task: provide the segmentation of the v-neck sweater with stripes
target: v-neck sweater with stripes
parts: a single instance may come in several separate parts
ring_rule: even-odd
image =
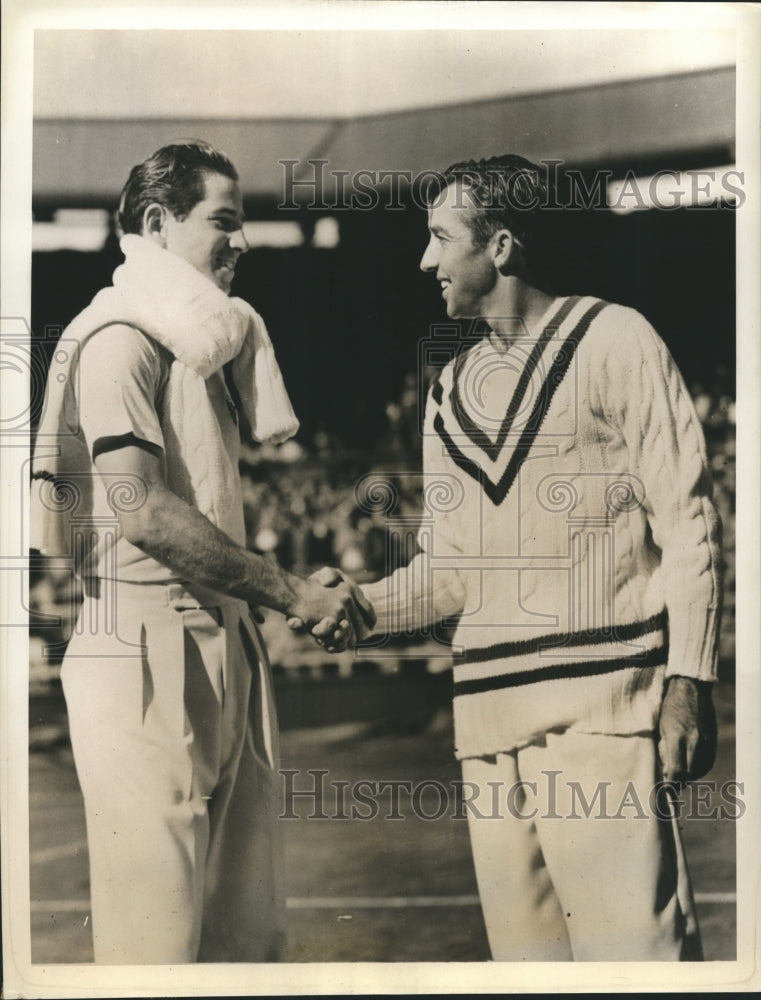
[[[365,589],[379,615],[378,630],[401,631],[447,615],[460,615],[453,640],[455,741],[457,757],[484,756],[526,745],[552,730],[623,734],[652,732],[657,724],[665,677],[673,674],[715,680],[721,595],[719,522],[713,503],[701,427],[682,379],[666,347],[646,320],[634,310],[588,297],[556,299],[533,335],[515,337],[507,347],[493,334],[460,351],[430,389],[424,427],[425,512],[418,537],[423,553],[408,567]]]

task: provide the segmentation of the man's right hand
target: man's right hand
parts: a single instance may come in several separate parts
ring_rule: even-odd
[[[344,576],[340,571],[326,567],[299,583],[296,603],[287,617],[287,625],[293,630],[299,632],[309,629],[313,637],[330,652],[340,652],[355,645],[371,632],[376,622],[376,615],[360,588]]]

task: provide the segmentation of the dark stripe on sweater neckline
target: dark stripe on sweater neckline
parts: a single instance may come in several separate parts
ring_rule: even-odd
[[[482,467],[462,453],[446,430],[440,412],[435,415],[434,428],[441,438],[453,462],[480,484],[489,498],[495,506],[500,505],[506,497],[527,457],[549,409],[555,393],[567,374],[578,347],[592,322],[608,303],[598,300],[582,317],[558,350],[552,365],[538,395],[536,402],[522,433],[511,455],[504,473],[496,483],[491,480]]]
[[[580,300],[580,296],[571,296],[562,303],[552,318],[545,326],[538,340],[534,342],[531,352],[520,375],[495,442],[491,441],[485,431],[471,419],[464,406],[460,391],[461,375],[467,353],[462,355],[455,362],[450,400],[452,411],[458,423],[472,443],[478,446],[493,462],[497,459],[509,434],[516,416],[520,411],[527,390],[547,346],[572,310]]]

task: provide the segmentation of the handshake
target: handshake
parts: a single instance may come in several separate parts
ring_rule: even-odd
[[[294,605],[287,617],[287,626],[301,635],[309,631],[317,643],[331,653],[338,653],[353,647],[373,630],[376,622],[376,615],[371,605],[358,586],[348,579],[338,570],[326,567],[304,580],[300,580]]]

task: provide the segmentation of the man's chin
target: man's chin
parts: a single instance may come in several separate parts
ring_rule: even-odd
[[[471,307],[470,309],[461,307],[457,307],[454,303],[450,304],[446,304],[446,310],[448,317],[452,319],[473,320],[478,318],[481,314],[477,312]]]
[[[465,319],[470,318],[471,314],[470,312],[466,310],[454,300],[445,300],[445,307],[448,317],[452,319]]]

